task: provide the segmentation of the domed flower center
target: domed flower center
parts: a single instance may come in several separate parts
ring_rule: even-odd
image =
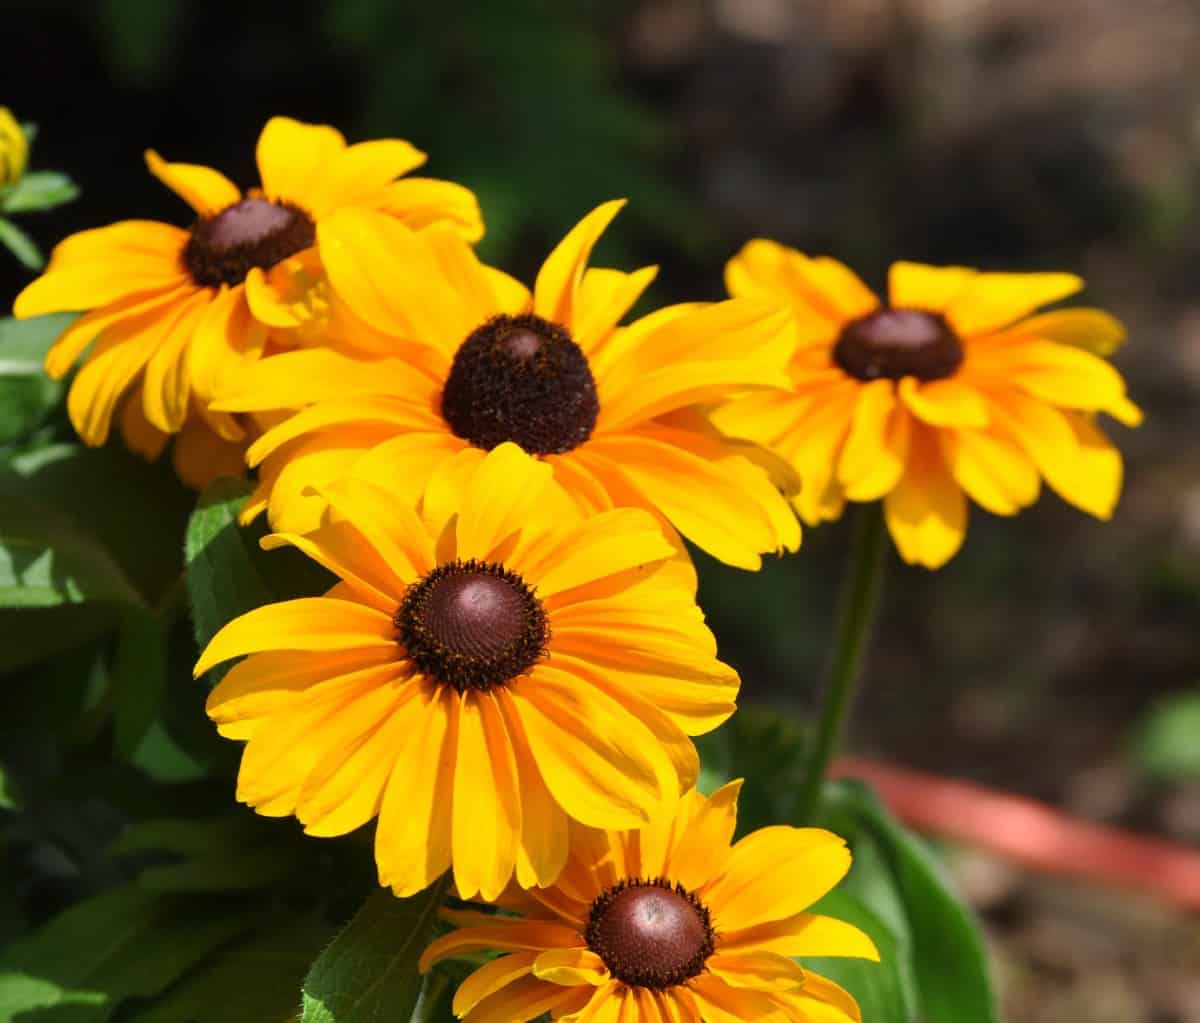
[[[882,309],[846,325],[833,350],[833,361],[848,374],[867,381],[883,378],[897,380],[909,375],[928,381],[951,376],[963,361],[962,344],[941,315],[911,309]]]
[[[260,198],[245,198],[212,217],[199,219],[193,227],[191,236],[184,250],[184,262],[195,283],[204,286],[235,285],[241,283],[253,267],[268,269],[289,256],[311,246],[315,241],[315,227],[310,217],[297,207]]]
[[[600,411],[596,387],[586,356],[564,328],[533,315],[511,316],[499,315],[472,332],[458,349],[442,394],[442,415],[454,434],[485,451],[510,440],[529,453],[542,455],[568,452],[588,440]]]
[[[681,886],[661,878],[650,880],[625,880],[601,894],[592,905],[585,933],[587,946],[602,959],[615,979],[632,986],[663,989],[677,985],[700,973],[714,948],[714,936],[708,909]]]
[[[548,620],[541,603],[520,576],[499,564],[472,560],[451,562],[438,567],[409,588],[393,620],[410,659],[428,677],[463,692],[469,689],[486,691],[524,674],[543,656],[549,637]]]

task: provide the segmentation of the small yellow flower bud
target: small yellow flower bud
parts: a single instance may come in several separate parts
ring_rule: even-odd
[[[0,107],[0,185],[11,184],[19,180],[25,172],[28,155],[28,144],[25,132],[7,107]]]

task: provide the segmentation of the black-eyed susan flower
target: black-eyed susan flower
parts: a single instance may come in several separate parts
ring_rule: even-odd
[[[371,484],[347,478],[330,489],[325,523],[309,535],[275,534],[264,545],[294,544],[342,579],[327,595],[264,606],[233,621],[213,637],[195,671],[249,653],[212,691],[207,708],[224,736],[245,740],[237,797],[267,816],[295,815],[314,836],[340,835],[378,817],[374,848],[381,882],[402,896],[421,890],[451,866],[459,894],[495,899],[514,875],[521,886],[552,883],[566,862],[568,819],[603,828],[644,825],[695,781],[699,763],[690,736],[711,730],[733,712],[738,676],[720,661],[675,550],[654,517],[639,509],[616,509],[581,519],[545,464],[504,443],[459,478],[444,478],[426,491],[421,512]]]
[[[277,326],[284,305],[308,310],[287,322],[297,324],[313,317],[312,304],[320,304],[322,280],[316,244],[318,224],[335,210],[357,205],[421,228],[434,221],[447,222],[473,240],[482,230],[473,195],[450,182],[399,178],[425,161],[424,154],[399,138],[348,145],[335,129],[276,116],[267,123],[258,141],[257,160],[263,186],[243,192],[221,173],[205,166],[167,162],[152,151],[145,154],[150,171],[191,206],[197,217],[189,229],[147,220],[126,221],[72,235],[54,249],[47,271],[19,294],[13,310],[21,318],[61,311],[89,311],[61,335],[47,355],[47,371],[58,379],[92,346],[68,394],[68,411],[80,437],[91,446],[105,442],[117,407],[127,396],[142,406],[123,417],[121,427],[131,447],[143,451],[164,445],[156,435],[178,433],[190,419],[230,444],[242,443],[246,424],[232,416],[207,412],[207,402],[226,374],[235,374],[265,354],[269,328]],[[191,476],[204,476],[204,465],[189,466]]]
[[[792,310],[800,334],[788,391],[748,395],[719,410],[712,419],[725,433],[767,445],[788,459],[802,480],[795,507],[810,525],[839,516],[845,501],[883,500],[887,526],[903,559],[935,569],[957,553],[967,529],[967,496],[995,515],[1012,515],[1037,500],[1042,479],[1066,501],[1101,519],[1111,516],[1122,485],[1122,457],[1096,425],[1096,413],[1104,412],[1126,425],[1138,425],[1142,414],[1127,397],[1122,377],[1104,357],[1125,339],[1121,323],[1104,311],[1089,308],[1059,309],[1035,315],[1037,308],[1070,296],[1082,288],[1082,279],[1070,273],[998,273],[897,261],[890,269],[888,302],[882,303],[845,265],[825,257],[814,258],[767,240],[754,240],[726,266],[730,294],[785,302]]]
[[[502,902],[522,915],[504,916],[471,911],[445,912],[461,928],[431,943],[420,961],[423,971],[446,957],[489,949],[506,953],[475,970],[458,988],[453,1003],[454,1014],[473,1023],[522,1023],[548,1012],[556,1019],[576,1023],[729,1023],[775,1019],[797,1023],[847,1023],[861,1019],[855,1000],[837,984],[800,966],[792,957],[829,956],[880,958],[870,937],[848,923],[807,911],[849,870],[851,855],[840,837],[817,828],[767,827],[733,843],[739,780],[706,797],[692,790],[675,809],[639,831],[592,831],[573,826],[568,864],[555,885],[507,894]]]
[[[15,184],[24,175],[27,164],[29,147],[25,131],[7,107],[0,107],[0,186]]]
[[[620,328],[619,323],[656,274],[652,266],[632,273],[586,267],[593,245],[623,204],[617,200],[598,207],[569,232],[544,263],[531,292],[503,273],[482,264],[463,240],[437,227],[418,234],[392,222],[346,210],[319,225],[318,234],[331,288],[371,328],[380,348],[356,361],[324,350],[289,353],[231,381],[231,389],[213,407],[246,412],[313,403],[259,440],[249,451],[250,463],[260,465],[260,489],[245,513],[250,517],[267,507],[276,529],[312,525],[323,502],[308,486],[347,472],[406,488],[417,497],[435,480],[471,471],[495,445],[511,440],[552,467],[555,477],[587,511],[637,505],[655,510],[698,546],[730,564],[757,569],[761,552],[796,549],[800,526],[768,475],[740,445],[727,441],[686,412],[690,406],[754,388],[784,386],[793,340],[787,317],[775,304],[746,300],[667,307]]]

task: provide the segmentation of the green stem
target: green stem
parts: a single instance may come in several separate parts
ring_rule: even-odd
[[[835,636],[820,715],[798,804],[800,822],[811,821],[816,810],[823,782],[839,743],[845,719],[851,706],[864,652],[872,632],[881,587],[883,562],[887,535],[880,501],[859,508],[849,567],[840,595]]]

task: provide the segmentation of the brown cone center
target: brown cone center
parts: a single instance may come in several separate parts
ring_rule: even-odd
[[[526,601],[514,586],[503,578],[479,572],[444,577],[431,589],[422,614],[423,623],[433,637],[446,648],[467,656],[482,657],[493,656],[509,648],[521,635],[525,629]]]
[[[700,973],[706,960],[713,950],[714,939],[707,911],[695,898],[678,886],[659,880],[623,883],[600,896],[593,905],[586,936],[589,947],[601,957],[615,978],[629,985],[660,989],[676,985]]]
[[[882,309],[846,325],[833,350],[833,361],[848,374],[862,380],[890,379],[897,380],[909,375],[927,381],[950,377],[963,361],[962,344],[941,315],[911,309]]]
[[[184,262],[194,281],[203,286],[235,285],[241,283],[253,267],[268,269],[284,259],[315,244],[315,228],[310,217],[297,207],[250,196],[235,203],[214,216],[197,220],[184,251]]]

